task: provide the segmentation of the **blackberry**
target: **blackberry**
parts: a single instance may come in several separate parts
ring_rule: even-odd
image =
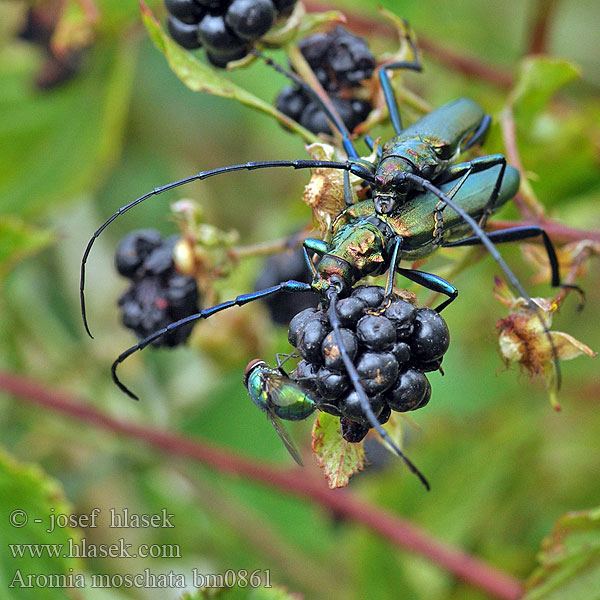
[[[448,329],[442,317],[434,311],[426,308],[416,308],[410,303],[399,298],[386,299],[383,287],[362,285],[353,289],[351,295],[338,301],[337,310],[342,326],[340,333],[346,351],[355,366],[360,382],[373,412],[381,423],[387,422],[392,411],[405,412],[424,407],[430,401],[431,387],[425,373],[439,368],[449,342]],[[288,340],[299,351],[303,358],[290,376],[302,387],[313,392],[320,409],[341,418],[342,436],[348,441],[361,441],[371,425],[348,375],[325,308],[306,308],[291,320],[288,332]]]
[[[328,334],[330,330],[329,324],[321,318],[317,317],[313,317],[306,322],[299,336],[297,348],[304,359],[317,364],[321,364],[325,361],[322,352],[322,344],[325,338]]]
[[[298,47],[324,89],[329,93],[332,104],[347,128],[351,131],[366,119],[372,108],[371,103],[362,97],[360,87],[363,80],[369,79],[372,75],[376,64],[374,56],[369,52],[365,40],[352,34],[340,26],[328,33],[318,33],[307,37],[299,42]],[[275,103],[279,110],[314,133],[332,134],[328,120],[320,105],[307,95],[298,87],[286,86],[279,95]]]
[[[352,293],[352,297],[361,299],[366,303],[368,307],[375,308],[379,307],[383,301],[385,292],[384,288],[378,286],[366,285],[361,285],[355,287]]]
[[[353,296],[341,299],[338,303],[338,315],[343,326],[346,327],[350,327],[354,328],[361,317],[362,317],[367,306],[366,302],[360,298]]]
[[[293,280],[309,283],[311,279],[311,275],[306,265],[303,252],[301,248],[291,253],[287,252],[269,257],[265,262],[262,270],[255,283],[255,290],[264,289],[276,285],[282,281]],[[308,293],[297,294],[289,294],[285,293],[266,297],[262,300],[268,309],[272,322],[283,325],[290,323],[296,315],[308,307],[317,307],[318,299],[316,295]],[[295,344],[290,339],[290,343]]]
[[[308,102],[308,97],[300,88],[290,85],[283,88],[276,99],[276,108],[281,112],[285,114],[294,120],[299,122],[303,112]]]
[[[307,37],[300,41],[299,48],[315,73],[320,69],[328,73],[325,89],[330,92],[335,92],[342,86],[359,87],[362,80],[369,79],[372,75],[376,65],[375,57],[369,52],[366,40],[352,34],[343,27],[339,26],[329,33],[318,33]]]
[[[414,322],[416,314],[416,310],[414,306],[408,302],[397,298],[396,300],[392,301],[385,311],[385,316],[395,324],[397,338],[402,339],[410,337],[413,332]]]
[[[218,68],[225,68],[229,62],[239,60],[248,54],[244,47],[230,51],[215,52],[207,49],[206,54],[208,61],[214,66]]]
[[[288,332],[288,340],[292,346],[297,347],[298,345],[298,335],[302,332],[307,321],[311,318],[322,314],[317,312],[316,308],[309,307],[295,315],[290,322]]]
[[[317,373],[316,379],[317,385],[317,389],[322,396],[329,400],[335,400],[341,397],[343,393],[349,389],[350,383],[348,378],[344,373],[332,370],[322,366]]]
[[[180,274],[175,269],[173,259],[173,250],[178,236],[163,240],[159,233],[153,230],[142,230],[130,233],[119,244],[115,258],[115,262],[118,272],[131,280],[130,286],[119,299],[118,303],[122,311],[122,321],[125,326],[133,330],[140,340],[178,320],[199,312],[199,293],[194,279]],[[172,347],[185,342],[191,333],[194,323],[178,328],[152,342],[155,347],[164,346]]]
[[[311,68],[316,74],[319,69],[326,73],[327,67],[326,59],[328,50],[331,44],[331,33],[317,33],[304,38],[298,43],[298,47]],[[323,83],[324,86],[330,82],[328,75]],[[326,87],[328,91],[332,90]]]
[[[431,392],[431,387],[425,375],[420,371],[413,368],[409,368],[399,374],[395,383],[388,396],[388,403],[393,410],[400,412],[415,410],[428,402]]]
[[[268,32],[277,18],[289,16],[296,0],[165,0],[165,6],[168,12],[167,24],[170,35],[178,44],[187,49],[192,50],[205,46],[208,62],[219,68],[225,68],[229,62],[241,59],[247,55],[252,43],[260,38]]]
[[[297,0],[273,0],[273,5],[274,3],[275,8],[280,16],[289,16],[293,10]]]
[[[365,425],[370,426],[370,423],[367,416],[363,410],[357,393],[354,389],[346,397],[341,409],[345,417],[349,419]],[[376,417],[382,412],[385,402],[382,394],[376,394],[378,395],[369,396],[369,402]]]
[[[316,379],[318,368],[317,366],[304,360],[300,360],[291,375],[293,379],[301,383],[304,388],[310,391],[316,391],[317,387]]]

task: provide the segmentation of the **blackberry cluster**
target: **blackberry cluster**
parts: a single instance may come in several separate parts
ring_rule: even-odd
[[[303,39],[299,44],[299,48],[324,89],[330,96],[333,105],[348,129],[352,131],[358,124],[365,120],[372,107],[370,101],[357,97],[356,92],[361,86],[362,81],[370,78],[376,65],[375,59],[369,50],[365,40],[352,34],[342,27],[338,26],[332,32],[314,34]],[[287,86],[281,92],[276,101],[277,109],[295,120],[314,133],[332,134],[325,114],[321,109],[318,103],[313,100],[298,86]]]
[[[180,46],[191,50],[205,47],[208,60],[216,67],[225,68],[228,62],[241,59],[247,54],[253,42],[265,35],[280,16],[288,16],[291,12],[296,0],[164,0],[169,14],[167,24],[171,36]]]
[[[307,268],[302,249],[300,248],[291,253],[283,253],[269,257],[265,262],[262,270],[255,283],[255,290],[264,289],[278,284],[283,281],[293,280],[310,283],[311,275]],[[316,295],[307,293],[296,293],[294,294],[277,294],[262,299],[269,312],[272,322],[281,325],[288,325],[293,317],[304,309],[317,306],[318,302]]]
[[[377,286],[357,286],[349,297],[338,301],[337,307],[342,328],[341,332],[344,346],[355,366],[374,413],[382,424],[388,421],[392,411],[405,412],[424,407],[430,400],[431,388],[425,373],[439,369],[443,356],[449,345],[449,331],[443,318],[436,311],[426,308],[417,308],[410,303],[397,297],[384,301],[384,288]],[[319,409],[340,417],[341,431],[345,440],[355,443],[361,441],[366,435],[371,426],[348,376],[325,309],[309,308],[296,315],[289,325],[288,339],[303,357],[290,376],[312,395],[319,404]]]
[[[178,239],[176,235],[164,240],[156,230],[138,230],[127,235],[119,244],[115,258],[115,265],[119,273],[131,280],[131,285],[119,299],[118,303],[122,311],[122,321],[125,326],[133,330],[140,339],[144,338],[169,324],[185,317],[199,312],[199,293],[194,279],[180,274],[175,270],[173,259],[173,250]],[[173,347],[185,342],[191,333],[194,323],[190,323],[160,337],[152,343],[155,347],[164,346]]]

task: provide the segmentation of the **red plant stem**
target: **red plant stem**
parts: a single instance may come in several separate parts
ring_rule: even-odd
[[[537,54],[546,53],[548,49],[548,40],[551,27],[558,3],[558,0],[538,0],[535,4],[533,20],[529,41],[529,45],[526,51],[527,54]]]
[[[0,371],[0,389],[27,402],[47,408],[112,432],[145,442],[149,445],[173,455],[191,458],[224,473],[241,476],[269,485],[297,496],[306,498],[336,514],[363,525],[400,547],[421,555],[454,574],[458,578],[502,600],[517,600],[523,593],[521,581],[464,552],[434,538],[414,525],[388,512],[361,501],[348,492],[340,490],[330,491],[322,481],[307,478],[295,471],[284,471],[260,464],[196,440],[155,428],[142,426],[112,417],[62,392],[50,389],[33,380],[17,375]]]
[[[419,34],[418,39],[418,44],[423,51],[439,62],[470,77],[475,77],[502,88],[511,88],[514,82],[514,76],[508,71],[500,67],[490,65],[471,55],[448,47]],[[348,11],[345,7],[341,7],[346,18],[349,28],[355,32],[367,32],[371,35],[379,35],[391,38],[397,37],[397,33],[394,28],[384,23],[354,12]],[[337,6],[329,4],[309,1],[304,3],[309,11],[321,11],[330,10]]]

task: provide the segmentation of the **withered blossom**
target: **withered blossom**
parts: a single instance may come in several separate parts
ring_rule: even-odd
[[[556,398],[555,381],[555,369],[554,354],[560,360],[569,360],[584,354],[594,358],[597,354],[586,345],[566,333],[549,329],[552,323],[552,315],[559,306],[551,300],[543,298],[533,298],[532,300],[540,309],[535,311],[524,297],[515,297],[502,279],[496,277],[494,295],[511,310],[508,317],[499,320],[496,326],[499,333],[499,343],[501,354],[507,365],[513,362],[519,363],[531,377],[541,376],[545,381],[553,408],[557,411],[561,408]]]

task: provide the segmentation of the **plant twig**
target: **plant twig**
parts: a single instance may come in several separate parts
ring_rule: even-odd
[[[528,54],[539,54],[546,53],[548,49],[548,40],[551,27],[556,11],[558,4],[558,0],[538,0],[535,4],[534,11],[533,22],[531,27],[528,47],[525,52]]]
[[[516,196],[513,201],[521,213],[524,218],[535,218],[539,220],[544,218],[544,209],[537,199],[533,190],[530,185],[523,168],[517,144],[516,125],[511,105],[507,104],[500,116],[500,125],[508,163],[512,165],[519,171],[521,178],[521,193]]]
[[[27,402],[64,414],[97,427],[141,441],[170,455],[191,458],[224,473],[243,476],[297,496],[306,498],[326,509],[349,520],[362,524],[397,546],[423,556],[462,580],[502,600],[516,600],[521,597],[523,590],[521,582],[515,578],[462,551],[438,540],[416,526],[390,513],[359,500],[347,491],[331,491],[320,481],[305,477],[295,470],[279,470],[250,460],[199,441],[159,429],[139,425],[112,417],[65,393],[48,388],[33,380],[7,372],[0,371],[0,389]]]
[[[308,235],[314,228],[309,224],[297,233],[289,237],[277,240],[233,247],[227,251],[228,255],[234,262],[249,257],[266,256],[295,250],[300,247]]]

